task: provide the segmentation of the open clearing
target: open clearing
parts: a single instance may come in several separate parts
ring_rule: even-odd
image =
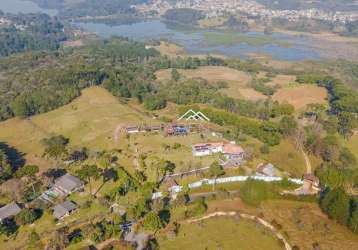
[[[319,206],[315,203],[297,201],[279,200],[270,200],[265,202],[258,208],[252,207],[245,204],[239,199],[233,200],[221,200],[209,202],[209,212],[220,211],[240,211],[246,213],[259,215],[259,212],[265,221],[272,222],[273,219],[282,226],[281,232],[285,235],[287,240],[292,246],[296,245],[301,249],[313,249],[312,245],[318,242],[320,249],[341,250],[353,250],[357,249],[358,243],[358,236],[345,227],[334,222],[321,212]]]
[[[34,116],[28,119],[24,119],[14,118],[0,123],[0,141],[8,144],[16,148],[26,154],[26,158],[36,155],[41,155],[43,152],[42,139],[53,135],[57,135],[61,134],[70,139],[71,146],[85,146],[91,149],[100,150],[110,149],[116,146],[113,139],[114,131],[118,124],[123,123],[132,123],[151,122],[151,119],[134,110],[120,103],[117,99],[104,89],[100,87],[92,87],[82,91],[82,95],[69,104],[50,112]]]
[[[197,69],[184,70],[180,69],[177,71],[182,75],[187,78],[201,78],[206,80],[210,83],[215,83],[221,81],[228,83],[228,87],[220,90],[223,93],[230,97],[235,98],[244,98],[255,101],[261,99],[267,98],[262,94],[252,89],[247,87],[252,79],[251,75],[242,71],[235,70],[228,67],[220,66],[204,66]],[[156,72],[156,76],[158,81],[163,82],[167,81],[171,79],[171,69],[167,69],[165,70],[160,70]]]
[[[180,228],[178,236],[172,240],[168,239],[162,239],[158,241],[162,249],[209,249],[231,249],[244,250],[248,249],[255,250],[262,250],[260,249],[270,250],[283,249],[283,248],[270,232],[266,231],[263,227],[258,226],[254,223],[243,219],[237,220],[230,218],[213,218],[202,222],[193,224],[182,224]]]
[[[205,157],[193,157],[191,149],[192,144],[210,140],[215,141],[220,139],[204,133],[205,138],[201,138],[199,134],[193,134],[183,137],[165,137],[161,134],[151,134],[143,133],[132,135],[127,140],[121,132],[117,144],[114,139],[114,134],[118,125],[124,125],[157,124],[161,122],[151,118],[143,114],[140,110],[127,105],[121,104],[117,98],[113,96],[106,90],[100,87],[94,87],[83,90],[82,95],[69,104],[50,112],[34,116],[28,119],[23,119],[15,118],[0,123],[0,141],[9,145],[17,149],[24,154],[28,164],[37,164],[44,170],[49,167],[48,162],[40,157],[43,154],[44,150],[41,140],[54,135],[63,135],[70,139],[70,147],[86,147],[92,150],[100,151],[114,149],[121,149],[125,152],[133,150],[138,150],[142,153],[150,157],[154,157],[165,158],[174,162],[177,166],[177,171],[184,171],[209,165],[218,158],[217,156]],[[119,160],[126,166],[133,166],[132,157],[127,158],[123,157]],[[178,149],[165,150],[163,145],[168,145],[172,147],[176,142],[182,146]],[[173,115],[176,111],[172,110]]]
[[[243,86],[251,80],[251,78],[249,74],[237,70],[222,66],[204,66],[197,69],[190,69],[186,70],[178,69],[179,73],[188,78],[202,78],[207,80],[210,82],[224,81],[240,83]],[[158,80],[163,81],[171,79],[171,69],[166,69],[164,70],[159,70],[156,74]]]
[[[253,89],[249,88],[241,88],[237,91],[239,91],[240,95],[246,99],[254,101],[263,100],[261,99],[265,99],[268,97],[263,94]],[[235,98],[237,96],[233,96],[233,94],[229,95],[230,91],[231,93],[230,88],[226,91],[228,95]]]
[[[181,47],[180,46],[173,43],[172,43],[161,41],[159,46],[153,46],[153,48],[159,51],[161,55],[167,56],[171,58],[173,58],[185,56],[185,50]]]
[[[324,88],[311,85],[305,85],[301,86],[295,87],[290,87],[279,89],[273,96],[273,100],[277,101],[281,103],[286,102],[292,105],[297,109],[304,108],[306,105],[315,103],[322,104],[326,104],[327,102],[326,97],[327,99],[327,92]]]

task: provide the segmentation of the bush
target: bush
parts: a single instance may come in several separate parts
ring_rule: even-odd
[[[17,225],[21,225],[32,224],[38,217],[35,211],[30,209],[22,209],[20,213],[15,216],[15,220]]]
[[[187,217],[194,217],[202,215],[207,211],[207,205],[204,198],[200,198],[196,200],[192,206],[188,209],[187,214],[186,212]]]
[[[269,154],[270,153],[270,149],[269,145],[265,144],[264,145],[260,147],[260,152],[263,154]]]
[[[157,96],[149,96],[151,97],[147,97],[144,101],[144,107],[148,110],[158,110],[162,109],[166,107],[166,100],[164,98]]]
[[[274,190],[270,187],[270,184],[262,181],[251,180],[247,180],[244,184],[239,191],[240,197],[244,202],[251,205],[258,206],[260,205],[262,201],[266,200],[271,197],[271,193],[272,194]]]
[[[151,231],[155,231],[163,227],[162,221],[161,220],[159,216],[154,212],[149,212],[149,213],[145,215],[143,222],[143,227],[147,230]]]

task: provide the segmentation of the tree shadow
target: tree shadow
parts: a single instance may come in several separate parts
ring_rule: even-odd
[[[4,151],[8,158],[10,164],[13,168],[15,172],[18,168],[21,168],[25,163],[25,158],[24,160],[25,153],[21,152],[20,151],[4,142],[0,142],[0,150]]]
[[[56,179],[66,174],[68,172],[64,169],[56,169],[50,168],[52,169],[49,169],[45,172],[44,173],[45,176],[49,178]]]

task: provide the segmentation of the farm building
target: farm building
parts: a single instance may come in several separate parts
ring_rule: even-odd
[[[59,220],[64,218],[65,217],[69,216],[71,213],[77,209],[77,205],[74,203],[70,201],[65,201],[64,203],[56,205],[57,206],[53,207],[53,214],[55,218]]]
[[[135,133],[139,133],[140,131],[140,127],[138,126],[129,126],[125,128],[126,132],[126,133],[130,134]]]
[[[14,202],[0,208],[0,223],[4,222],[5,220],[10,219],[17,215],[21,210],[21,208]]]
[[[66,196],[72,193],[80,190],[83,189],[85,183],[78,178],[69,174],[66,174],[62,176],[55,180],[55,183],[53,187],[52,186],[52,190],[61,196]]]

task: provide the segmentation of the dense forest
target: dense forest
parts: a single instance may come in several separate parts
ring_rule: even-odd
[[[131,6],[138,4],[147,2],[149,0],[125,0],[127,1],[119,0],[88,0],[84,1],[79,1],[68,5],[64,5],[64,6],[60,8],[59,16],[63,18],[69,18],[74,19],[80,17],[84,17],[91,16],[89,17],[100,16],[105,16],[121,14],[126,14],[135,15],[136,13],[135,9]]]
[[[83,49],[74,51],[65,52],[64,54],[47,52],[35,52],[4,58],[0,63],[0,70],[4,73],[4,78],[1,84],[1,96],[0,100],[1,104],[1,119],[6,119],[15,115],[17,116],[24,117],[35,114],[46,112],[68,103],[80,94],[80,90],[86,87],[100,84],[112,74],[114,68],[109,66],[116,63],[129,65],[122,69],[123,77],[131,74],[130,65],[134,64],[133,68],[137,67],[135,62],[146,60],[159,54],[157,51],[145,49],[143,44],[132,42],[122,39],[115,39],[110,42],[103,42],[95,43]],[[129,76],[126,81],[133,79]]]
[[[182,23],[183,24],[193,25],[197,24],[197,21],[205,17],[203,13],[200,11],[192,9],[184,8],[180,9],[170,9],[162,16],[166,21]]]
[[[7,21],[0,25],[0,57],[7,56],[14,53],[39,50],[56,50],[59,48],[62,41],[66,40],[67,36],[64,30],[63,24],[56,18],[52,18],[44,14],[28,14],[16,15],[0,13],[0,17]]]

